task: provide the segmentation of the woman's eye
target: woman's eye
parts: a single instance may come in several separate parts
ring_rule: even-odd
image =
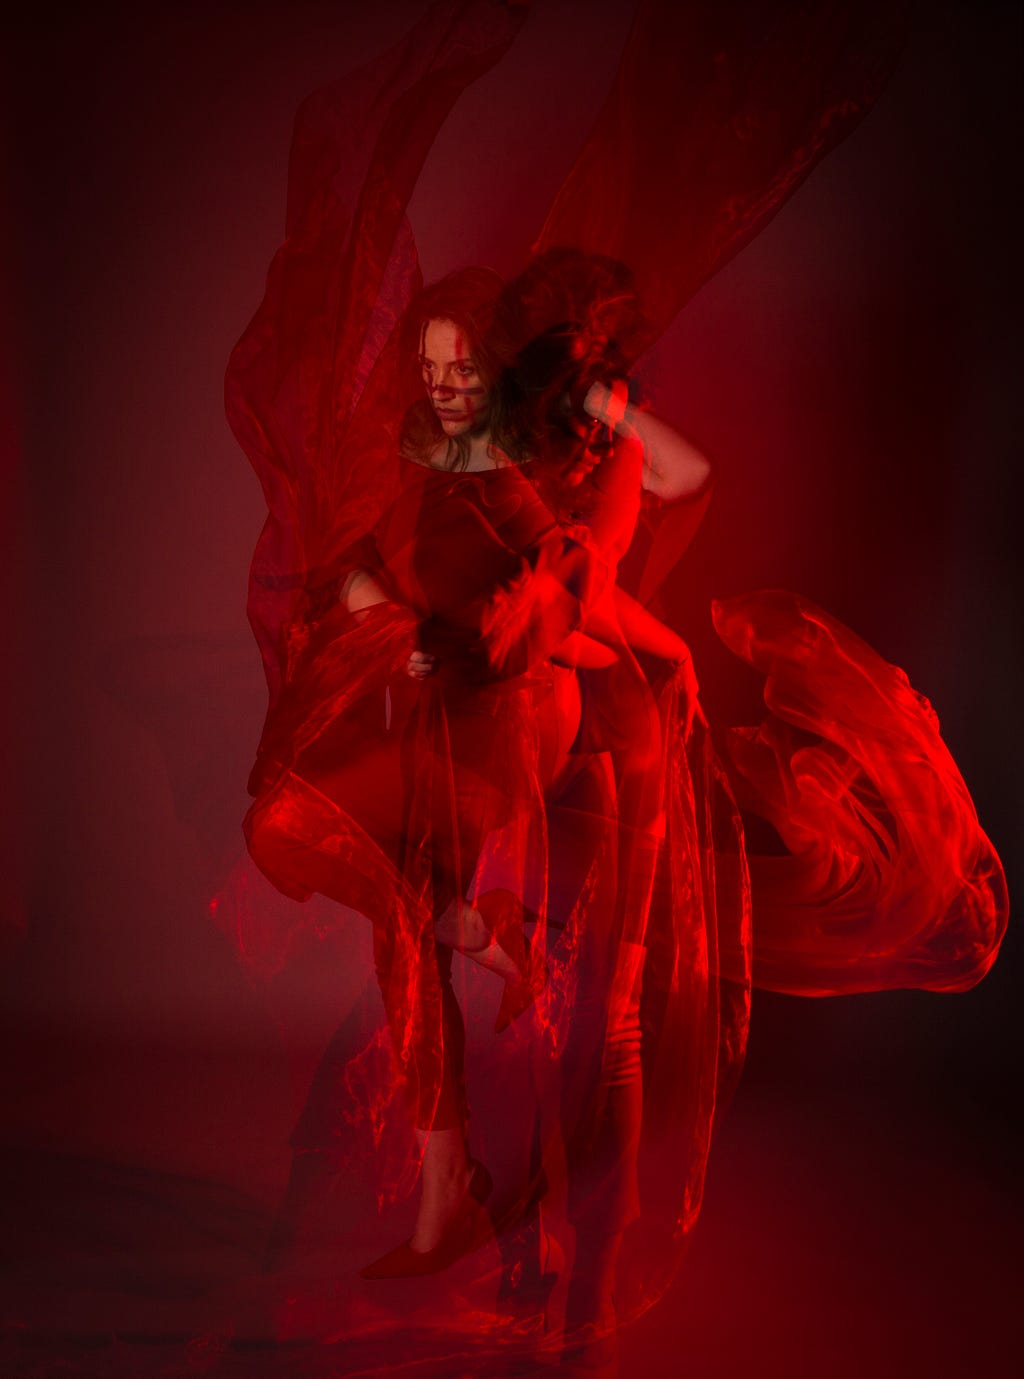
[[[475,370],[472,366],[466,365],[462,365],[458,367],[457,372],[460,377],[470,377],[475,374]]]

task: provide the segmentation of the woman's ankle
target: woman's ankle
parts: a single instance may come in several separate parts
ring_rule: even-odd
[[[617,1264],[622,1238],[622,1232],[596,1232],[578,1229],[573,1269],[570,1277],[566,1308],[566,1332],[594,1329],[600,1334],[615,1329],[616,1322],[614,1299]]]

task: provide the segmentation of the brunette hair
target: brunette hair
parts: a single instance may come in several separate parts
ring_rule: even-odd
[[[592,424],[582,404],[594,382],[609,384],[619,378],[629,383],[628,371],[644,343],[646,323],[632,276],[626,266],[609,257],[571,248],[556,248],[539,255],[506,289],[503,311],[517,345],[514,368],[509,372],[507,390],[521,445],[538,458],[549,482],[571,486],[578,482],[579,423]],[[591,451],[612,444],[610,435],[589,445]],[[631,400],[636,401],[636,389],[630,385]]]
[[[469,267],[455,271],[421,291],[406,310],[401,326],[400,347],[405,366],[405,397],[420,396],[407,407],[402,423],[399,442],[401,454],[423,462],[443,439],[447,444],[445,468],[464,470],[470,457],[468,436],[447,437],[429,399],[424,397],[419,362],[422,332],[430,320],[452,321],[466,336],[473,362],[490,394],[489,428],[493,445],[515,462],[525,458],[523,438],[515,421],[508,374],[514,346],[505,311],[504,283],[495,271],[480,267]]]
[[[623,263],[608,256],[569,247],[555,247],[537,256],[506,289],[503,312],[513,331],[517,353],[545,334],[573,329],[582,347],[577,355],[608,376],[624,376],[648,342],[648,326],[631,271]]]

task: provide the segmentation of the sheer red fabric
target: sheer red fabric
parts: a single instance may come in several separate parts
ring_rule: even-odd
[[[947,991],[966,990],[984,976],[996,956],[1005,928],[1008,902],[1003,867],[979,823],[966,785],[940,735],[937,715],[900,669],[889,664],[834,618],[799,596],[768,590],[715,605],[715,626],[728,647],[766,676],[764,695],[769,712],[759,727],[732,730],[728,751],[731,779],[744,804],[776,827],[789,855],[751,859],[756,919],[754,978],[759,987],[805,995],[828,995],[902,987]]]
[[[640,349],[657,337],[698,289],[765,226],[828,151],[854,128],[881,92],[904,39],[904,8],[901,4],[760,4],[755,0],[733,0],[724,4],[676,4],[669,0],[641,0],[614,83],[591,136],[559,191],[533,248],[536,253],[561,244],[611,256],[631,267],[649,324],[636,343]]]
[[[270,266],[264,300],[232,354],[225,385],[227,418],[263,484],[269,512],[250,571],[249,614],[266,667],[272,702],[280,687],[290,644],[281,627],[303,624],[334,557],[372,530],[393,482],[399,409],[394,406],[397,358],[384,347],[399,316],[421,281],[415,248],[403,213],[438,128],[463,90],[502,56],[523,20],[524,7],[454,2],[434,4],[404,40],[372,63],[308,98],[298,112],[290,157],[286,238]]]
[[[325,895],[334,906],[272,905],[252,873],[234,877],[217,906],[254,972],[269,979],[332,924],[333,946],[365,972],[317,1076],[293,1142],[387,1206],[407,1198],[418,1176],[412,1130],[464,1125],[495,1178],[495,1240],[430,1293],[426,1319],[458,1336],[477,1335],[509,1278],[507,1242],[542,1197],[588,1240],[626,1232],[617,1303],[620,1317],[640,1312],[665,1290],[698,1212],[715,1112],[743,1064],[751,977],[770,988],[816,994],[907,985],[956,990],[980,978],[993,959],[1006,921],[1003,876],[929,710],[901,676],[831,618],[791,595],[752,595],[717,609],[722,639],[767,676],[765,724],[733,736],[723,761],[700,720],[688,734],[680,677],[642,669],[608,603],[640,510],[641,458],[630,445],[614,446],[567,517],[523,463],[483,472],[442,472],[399,456],[398,429],[409,402],[397,323],[420,282],[405,206],[440,122],[464,88],[502,56],[526,7],[445,0],[391,54],[306,101],[298,117],[289,179],[288,234],[271,267],[264,303],[233,354],[227,381],[228,418],[262,480],[270,514],[253,559],[249,610],[270,685],[270,711],[254,774],[246,837],[261,872],[291,901]],[[612,256],[631,271],[644,306],[643,323],[622,353],[629,364],[708,277],[758,230],[876,98],[899,45],[891,6],[685,6],[642,0],[611,97],[544,222],[534,253],[559,245]],[[436,917],[461,899],[480,906],[536,979],[533,1002],[501,1033],[491,1030],[500,984],[435,948]],[[684,549],[704,507],[653,509],[654,541],[633,586],[646,602]],[[406,1291],[393,1302],[339,1289],[333,1295],[335,1335],[386,1326],[390,1311],[416,1313]],[[735,795],[776,826],[791,855],[748,863]],[[356,566],[380,577],[391,600],[359,618],[338,601],[339,582]],[[565,648],[600,613],[608,662],[581,666]],[[438,652],[439,674],[414,685],[403,669],[414,646]],[[523,1328],[487,1322],[495,1336],[519,1345]]]

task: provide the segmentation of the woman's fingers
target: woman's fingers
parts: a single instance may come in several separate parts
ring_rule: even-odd
[[[584,410],[591,416],[608,426],[613,428],[623,421],[629,400],[628,385],[623,379],[613,379],[610,383],[596,382],[589,388],[583,403]]]
[[[695,719],[699,719],[706,727],[706,720],[698,700],[699,685],[689,653],[674,663],[672,674],[677,690],[681,717],[683,725],[684,737],[689,738]]]
[[[699,715],[703,721],[703,715],[699,708],[696,695],[694,693],[687,696],[685,718],[684,735],[687,739],[691,734],[695,719]]]
[[[422,679],[431,674],[437,667],[437,658],[427,653],[415,650],[410,656],[406,665],[406,672],[410,677]]]

